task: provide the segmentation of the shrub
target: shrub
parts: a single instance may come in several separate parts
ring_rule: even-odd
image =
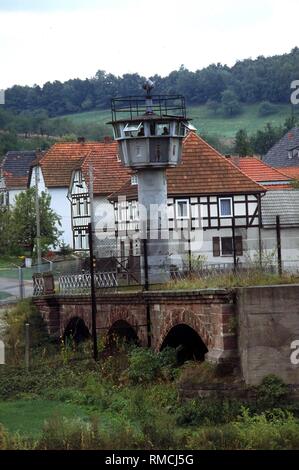
[[[141,383],[149,383],[153,381],[158,377],[160,369],[160,363],[158,355],[150,349],[144,348],[134,348],[129,354],[129,358],[128,377],[130,381],[134,384]]]
[[[283,402],[286,397],[288,392],[288,388],[286,384],[278,377],[272,374],[266,376],[258,387],[256,387],[257,393],[257,408],[261,410],[270,409],[277,406]]]
[[[258,449],[262,450],[279,449],[283,450],[299,448],[299,424],[294,419],[292,415],[281,410],[275,410],[271,415],[265,413],[251,416],[248,410],[243,408],[241,415],[237,421],[220,427],[213,427],[203,428],[198,431],[192,433],[188,438],[186,446],[189,449],[235,450],[250,449]]]
[[[176,419],[177,424],[183,426],[192,426],[216,424],[222,424],[227,423],[237,418],[241,411],[242,404],[235,400],[208,400],[206,399],[202,400],[196,399],[198,400],[191,400],[186,402],[179,408]]]
[[[262,116],[260,117],[271,115],[277,113],[278,110],[276,106],[267,101],[265,101],[260,104],[258,112],[259,116]]]
[[[176,363],[176,354],[174,349],[170,348],[165,348],[161,353],[157,353],[150,349],[146,348],[133,348],[129,354],[129,363],[127,371],[127,375],[130,382],[134,384],[143,383],[151,383],[159,378],[167,376],[168,379],[171,375],[171,371],[174,367]]]
[[[22,360],[24,356],[25,336],[25,324],[30,323],[30,343],[31,349],[39,349],[48,345],[49,345],[50,341],[45,325],[41,316],[30,300],[24,300],[20,302],[13,308],[5,312],[4,316],[4,320],[6,324],[5,335],[5,340],[9,354],[9,359],[12,363],[16,364]]]

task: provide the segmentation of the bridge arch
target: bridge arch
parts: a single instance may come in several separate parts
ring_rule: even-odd
[[[63,338],[71,338],[73,339],[75,343],[79,343],[90,338],[91,337],[90,332],[83,319],[77,316],[76,316],[69,319],[64,329]]]
[[[200,336],[193,328],[186,324],[182,323],[179,323],[170,328],[161,345],[160,350],[162,350],[166,347],[176,348],[177,352],[177,360],[179,364],[181,364],[188,360],[195,360],[204,361],[205,355],[208,351],[207,347]]]
[[[110,331],[114,328],[116,328],[118,333],[122,331],[127,331],[130,337],[136,339],[136,343],[144,346],[146,345],[147,335],[146,327],[145,325],[146,321],[143,317],[139,317],[133,312],[131,308],[117,308],[117,307],[113,309],[108,318],[107,330],[107,339],[109,342],[109,337]]]
[[[121,319],[114,322],[109,329],[107,335],[107,342],[110,347],[116,346],[117,338],[127,343],[135,344],[139,344],[139,341],[136,329],[131,326],[126,320]]]

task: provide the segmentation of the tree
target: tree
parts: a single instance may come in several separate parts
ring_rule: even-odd
[[[206,104],[208,109],[210,110],[215,114],[216,114],[220,107],[221,106],[220,103],[212,99],[209,99]]]
[[[277,107],[269,102],[268,101],[264,101],[260,104],[258,112],[259,116],[266,116],[271,115],[277,113]]]
[[[252,149],[249,137],[248,136],[247,132],[245,129],[241,129],[236,133],[235,137],[235,141],[234,152],[240,156],[242,157],[248,155],[252,154]]]
[[[262,130],[258,130],[251,138],[251,144],[254,151],[255,152],[261,155],[265,155],[268,151],[285,133],[283,127],[275,127],[270,124],[272,123],[267,123],[265,127]]]
[[[35,202],[36,192],[35,188],[31,188],[16,196],[15,201],[15,205],[11,210],[11,224],[12,244],[19,246],[30,251],[31,255],[33,254],[37,234],[36,225],[36,209]],[[50,207],[51,199],[50,195],[49,195],[44,192],[39,197],[40,219],[41,233],[41,246],[43,251],[47,250],[51,244],[54,247],[58,246],[59,238],[62,233],[57,227],[61,225],[60,218]]]
[[[221,100],[222,108],[224,112],[224,114],[231,117],[240,113],[241,111],[241,107],[236,94],[231,90],[227,89],[222,94]]]
[[[10,211],[8,207],[4,205],[5,206],[0,206],[0,253],[1,255],[5,255],[10,254],[11,250],[11,231],[10,227],[11,223],[11,215]]]

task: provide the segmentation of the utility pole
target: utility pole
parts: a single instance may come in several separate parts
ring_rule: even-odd
[[[91,302],[92,324],[92,328],[93,348],[93,352],[94,360],[97,361],[98,359],[97,334],[96,324],[97,308],[96,300],[95,285],[95,279],[94,275],[95,267],[95,260],[93,250],[93,234],[92,225],[90,222],[88,225],[89,251],[90,257],[90,265],[91,287]]]
[[[93,353],[95,362],[98,358],[97,332],[96,324],[97,310],[96,296],[95,287],[95,276],[96,260],[94,256],[93,240],[94,226],[94,211],[93,188],[93,177],[94,179],[93,170],[93,166],[91,162],[89,165],[89,186],[90,208],[90,222],[88,225],[89,252],[90,258],[90,264],[91,286],[91,302],[92,324]]]
[[[40,217],[39,196],[39,177],[38,166],[35,166],[35,187],[36,191],[35,197],[36,219],[36,239],[37,261],[37,271],[40,272],[41,266],[41,246],[40,239],[41,235],[40,231]]]
[[[282,274],[282,263],[281,244],[281,234],[280,217],[278,214],[276,217],[276,233],[277,251],[277,255],[278,269],[278,273],[280,277]]]

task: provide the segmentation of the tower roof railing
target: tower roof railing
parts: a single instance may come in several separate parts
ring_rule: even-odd
[[[142,96],[133,96],[113,98],[111,101],[112,122],[115,122],[125,120],[133,120],[142,116],[151,114],[163,118],[169,116],[169,118],[179,118],[186,119],[186,115],[185,98],[180,95],[152,95],[149,99]],[[148,100],[151,100],[151,113],[148,112]]]

